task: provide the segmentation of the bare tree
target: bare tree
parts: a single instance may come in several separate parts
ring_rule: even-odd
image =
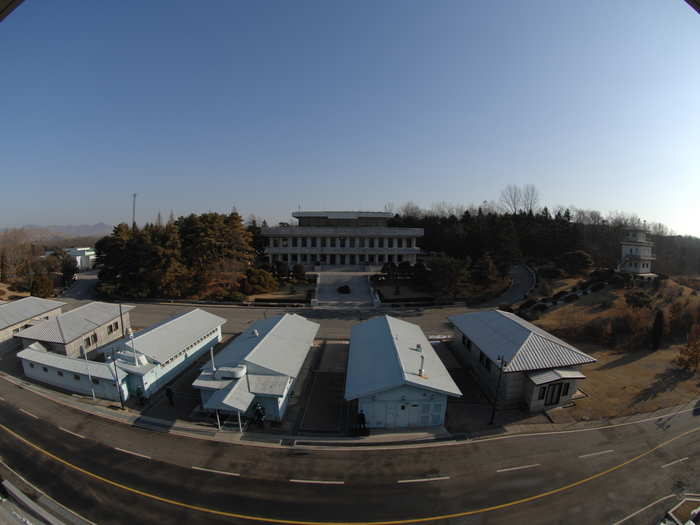
[[[500,198],[500,206],[505,213],[515,214],[522,208],[523,202],[523,198],[521,190],[517,185],[508,185],[505,189],[501,191]]]
[[[400,207],[398,211],[399,214],[404,217],[412,217],[419,218],[423,216],[423,212],[419,206],[415,202],[409,201]]]
[[[395,205],[393,202],[389,202],[384,204],[384,212],[395,214]]]
[[[526,184],[521,192],[521,198],[523,209],[528,212],[535,212],[538,210],[540,201],[539,192],[535,186],[531,184]]]

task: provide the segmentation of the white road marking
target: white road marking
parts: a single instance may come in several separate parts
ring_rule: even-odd
[[[151,459],[150,457],[142,454],[127,450],[116,447],[113,447],[117,450],[121,452],[129,454],[140,457],[146,459]]]
[[[195,466],[190,467],[195,470],[204,471],[219,474],[231,476],[240,476],[240,474],[239,473],[229,472],[212,469],[201,467]]]
[[[396,483],[409,483],[428,482],[435,481],[446,480],[450,479],[450,476],[441,476],[439,477],[426,478],[414,479],[400,480]]]
[[[312,484],[317,484],[338,485],[342,485],[346,482],[342,481],[320,480],[311,480],[293,479],[289,479],[289,482],[295,483]]]
[[[686,461],[690,458],[686,457],[684,458],[682,458],[669,463],[661,466],[661,468],[666,468],[673,465]]]
[[[39,419],[39,417],[26,410],[22,408],[20,408],[19,411],[20,411],[31,417],[35,419]]]
[[[607,450],[580,455],[577,457],[581,458],[585,458],[592,457],[605,454],[610,453],[614,451],[613,449],[608,449],[610,450]]]
[[[498,473],[513,471],[525,469],[532,468],[540,466],[540,464],[529,464],[531,465],[527,465],[515,467],[506,468],[497,470],[497,474]]]
[[[63,427],[59,427],[59,429],[65,432],[82,439],[86,439],[85,436],[82,435],[74,432]]]

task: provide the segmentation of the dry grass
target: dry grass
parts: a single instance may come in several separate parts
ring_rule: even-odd
[[[10,290],[10,285],[4,283],[0,283],[0,300],[5,301],[11,300],[10,298],[14,296],[16,298],[26,297],[30,295],[29,292],[24,291],[20,291]]]
[[[427,298],[435,296],[428,291],[427,291],[415,286],[409,281],[400,281],[399,288],[399,294],[395,294],[396,287],[392,280],[386,279],[387,280],[372,283],[372,286],[381,293],[386,300],[390,300],[393,298]]]
[[[268,293],[251,295],[247,297],[250,300],[261,299],[273,299],[277,298],[292,299],[297,299],[301,301],[306,300],[308,290],[313,290],[316,285],[308,284],[286,284],[276,291]]]

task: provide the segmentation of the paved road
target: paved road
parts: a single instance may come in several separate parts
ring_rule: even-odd
[[[372,305],[372,298],[368,277],[374,273],[360,272],[320,272],[317,286],[316,297],[321,304],[330,303],[336,305]],[[345,294],[338,293],[337,289],[344,285],[350,286],[351,293]]]
[[[76,275],[76,279],[69,289],[65,291],[62,297],[80,300],[94,299],[97,285],[98,283],[97,270],[93,270],[81,273]]]
[[[516,302],[521,301],[530,290],[534,284],[534,277],[528,268],[523,265],[517,265],[512,267],[510,273],[512,280],[511,287],[507,290],[499,297],[482,305],[482,307],[496,307],[502,304],[512,304]]]
[[[280,519],[349,521],[410,519],[470,511],[475,514],[436,522],[460,524],[483,523],[613,523],[662,495],[683,490],[698,492],[700,475],[700,408],[658,420],[606,429],[477,440],[435,447],[392,450],[322,450],[295,448],[268,448],[212,442],[147,431],[103,420],[70,409],[0,380],[0,424],[64,460],[127,487],[209,509]],[[98,523],[155,523],[172,522],[203,523],[244,522],[153,500],[72,470],[35,450],[0,427],[0,453],[5,461],[55,498]],[[289,480],[343,482],[339,484],[302,483]],[[533,499],[505,507],[498,507],[525,498]],[[650,523],[648,516],[628,523]],[[21,405],[30,413],[17,411],[12,405]]]

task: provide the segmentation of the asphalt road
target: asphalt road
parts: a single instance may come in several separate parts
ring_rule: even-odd
[[[700,409],[653,421],[604,429],[469,441],[429,448],[325,450],[294,448],[268,448],[199,440],[128,427],[69,409],[0,380],[0,452],[5,461],[58,500],[98,523],[160,523],[167,522],[208,523],[248,521],[189,509],[128,491],[132,489],[208,509],[271,519],[319,521],[369,521],[423,518],[466,511],[474,514],[430,522],[459,523],[613,523],[660,496],[679,490],[699,491]],[[85,470],[123,485],[118,487],[67,467],[30,447],[8,430]],[[627,523],[650,523],[648,515],[632,520]],[[22,406],[27,412],[19,412],[12,405]]]
[[[367,305],[372,303],[372,298],[368,278],[373,273],[361,272],[320,272],[317,286],[316,297],[320,303],[344,304],[353,305]],[[342,294],[337,291],[339,287],[345,285],[349,286],[350,290],[350,294]]]

